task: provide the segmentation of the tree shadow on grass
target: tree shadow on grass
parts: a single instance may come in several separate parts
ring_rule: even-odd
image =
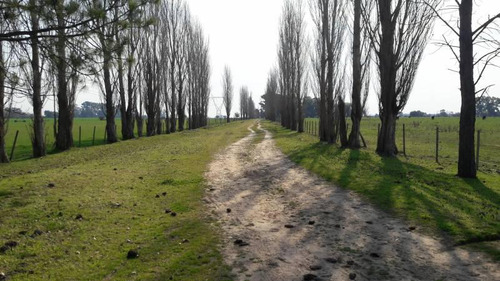
[[[441,237],[452,237],[453,244],[464,244],[482,241],[492,241],[500,239],[500,223],[498,219],[500,215],[500,197],[497,191],[477,179],[460,179],[453,175],[405,162],[398,158],[382,158],[374,153],[362,150],[349,150],[347,160],[345,150],[319,143],[303,145],[289,151],[288,155],[292,160],[328,180],[355,191],[372,201],[375,205],[384,210],[414,222],[437,230]],[[293,133],[279,133],[276,138],[289,138],[293,142],[297,136]]]

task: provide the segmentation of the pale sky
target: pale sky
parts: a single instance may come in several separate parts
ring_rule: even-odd
[[[200,21],[210,41],[210,52],[212,67],[212,77],[211,82],[212,96],[222,96],[221,89],[221,82],[224,65],[228,65],[232,70],[235,97],[232,113],[239,112],[239,88],[245,84],[253,94],[254,101],[258,104],[261,96],[265,90],[268,72],[275,64],[277,57],[278,27],[283,0],[186,0],[189,4],[193,16]],[[438,47],[436,43],[440,42],[443,34],[451,39],[455,39],[454,35],[449,32],[440,21],[436,21],[434,36],[427,48],[409,101],[403,112],[421,110],[428,113],[436,113],[443,109],[449,111],[458,112],[460,108],[459,75],[449,69],[457,70],[458,66],[449,49]],[[486,20],[489,15],[500,13],[500,0],[476,0],[474,23]],[[490,90],[490,95],[500,97],[500,72],[499,68],[491,67],[481,85],[499,84],[494,86]],[[77,104],[87,100],[100,102],[98,88],[89,88],[78,95]],[[372,90],[368,103],[368,110],[370,114],[375,114],[378,110],[376,94]],[[209,116],[215,115],[215,108],[211,100]],[[49,100],[46,104],[46,109],[51,109],[53,102]],[[23,109],[30,109],[23,101]],[[371,79],[378,79],[375,72]],[[450,4],[455,1],[447,0]]]

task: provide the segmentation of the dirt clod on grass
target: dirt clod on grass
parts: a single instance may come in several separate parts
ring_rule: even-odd
[[[127,254],[127,259],[135,259],[139,257],[138,251],[136,250],[129,250]]]
[[[226,263],[232,267],[235,280],[268,281],[293,280],[445,280],[467,281],[500,280],[500,267],[482,254],[455,247],[448,241],[422,234],[416,230],[410,231],[407,223],[379,210],[366,202],[353,192],[339,188],[291,162],[275,145],[270,133],[263,130],[264,139],[257,143],[257,134],[251,128],[247,137],[231,145],[216,156],[205,176],[209,186],[218,188],[206,193],[206,201],[223,229],[223,255]],[[252,241],[251,247],[236,247],[245,241]],[[310,274],[310,265],[317,265],[322,267]],[[239,216],[226,216],[227,207]],[[283,225],[294,225],[293,230],[284,230]],[[308,221],[316,221],[315,227],[306,226]],[[240,237],[241,242],[236,243],[235,237]]]

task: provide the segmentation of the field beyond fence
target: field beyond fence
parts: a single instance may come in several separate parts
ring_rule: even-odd
[[[15,138],[16,132],[19,131],[19,133],[14,152],[13,159],[15,161],[28,159],[32,157],[32,148],[30,138],[30,134],[32,130],[31,119],[13,119],[9,121],[6,139],[6,144],[7,152],[10,158]],[[97,145],[102,145],[106,143],[106,137],[105,133],[106,121],[95,118],[76,118],[74,121],[73,131],[74,147],[87,147]],[[45,122],[45,128],[47,151],[50,154],[55,152],[54,147],[55,140],[54,137],[54,120],[46,117]],[[209,118],[209,126],[216,126],[226,124],[226,119],[221,119]],[[116,118],[117,134],[121,139],[121,120]],[[165,133],[165,120],[163,120],[163,133]],[[143,134],[145,135],[146,125],[144,123]],[[188,124],[186,120],[184,128],[188,128]],[[134,130],[137,137],[137,125]],[[95,136],[94,134],[95,127]]]
[[[416,118],[402,117],[397,121],[396,134],[397,146],[402,155],[404,151],[406,156],[416,162],[423,161],[427,162],[433,161],[444,167],[457,165],[458,159],[459,123],[459,118],[451,117],[438,117],[434,119],[428,118]],[[485,120],[478,118],[476,122],[476,132],[475,137],[477,146],[477,131],[480,131],[479,154],[479,170],[488,173],[500,173],[500,118],[486,118]],[[368,149],[376,149],[377,135],[380,122],[379,118],[372,117],[363,119],[361,125],[361,132],[365,140]],[[317,135],[319,126],[319,119],[313,118],[307,118],[305,122],[304,128],[307,133]],[[351,120],[347,119],[348,128],[352,127]],[[405,146],[403,142],[405,139]]]

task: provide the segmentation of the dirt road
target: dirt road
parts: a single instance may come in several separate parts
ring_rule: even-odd
[[[269,132],[265,131],[265,138],[259,144],[255,141],[256,133],[249,128],[251,134],[221,152],[210,165],[206,176],[209,183],[206,200],[222,227],[224,239],[223,254],[228,265],[232,266],[235,280],[428,280],[500,280],[500,271],[497,264],[492,263],[478,254],[451,247],[436,239],[419,233],[409,225],[378,210],[351,192],[339,188],[300,168],[285,157],[275,145]]]

